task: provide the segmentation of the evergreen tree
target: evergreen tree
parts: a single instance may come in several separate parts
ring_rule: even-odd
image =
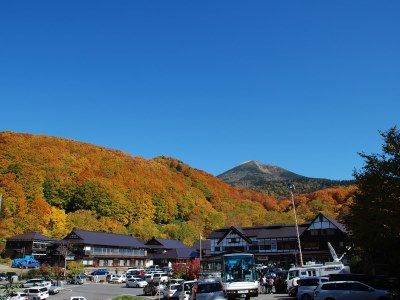
[[[355,247],[359,250],[360,258],[365,272],[378,273],[387,273],[393,275],[400,275],[400,162],[400,133],[395,126],[386,132],[381,133],[384,142],[382,146],[382,154],[374,154],[368,155],[364,153],[360,154],[366,163],[361,170],[354,173],[358,189],[354,197],[354,201],[350,208],[349,213],[345,220],[348,228],[351,232]]]

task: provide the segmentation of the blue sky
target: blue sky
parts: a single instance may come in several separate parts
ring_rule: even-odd
[[[400,1],[153,1],[9,1],[0,3],[0,129],[58,136],[105,146],[148,158],[160,155],[174,156],[199,169],[218,174],[246,160],[256,160],[281,166],[306,176],[340,179],[351,179],[353,168],[360,168],[363,164],[356,152],[379,152],[382,141],[377,132],[400,124]]]

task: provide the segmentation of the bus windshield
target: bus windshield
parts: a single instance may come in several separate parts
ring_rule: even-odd
[[[256,272],[254,267],[255,265],[254,257],[251,255],[243,255],[237,254],[239,255],[230,255],[224,256],[224,274],[223,279],[228,282],[241,281],[248,281],[248,282],[256,280]]]

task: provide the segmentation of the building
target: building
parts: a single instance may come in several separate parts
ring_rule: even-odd
[[[270,264],[286,268],[291,264],[298,262],[298,254],[299,256],[296,228],[294,225],[272,225],[268,226],[259,226],[243,228],[236,226],[227,227],[212,231],[208,238],[210,241],[210,254],[203,262],[203,268],[215,269],[221,261],[221,256],[226,253],[243,252],[247,252],[254,253],[256,259],[259,263]],[[312,222],[305,223],[298,226],[304,262],[309,261],[324,262],[332,260],[327,244],[328,240],[338,253],[344,253],[347,239],[347,232],[344,226],[335,220],[320,213],[316,217]]]
[[[164,266],[170,266],[174,263],[184,263],[199,256],[198,253],[192,248],[186,246],[180,241],[167,239],[157,238],[153,238],[149,240],[144,244],[148,247],[148,257],[152,260],[153,264]]]
[[[46,254],[47,250],[56,240],[48,237],[38,232],[26,232],[26,233],[14,236],[6,240],[6,244],[4,252],[6,257],[12,258],[22,257],[26,255],[34,256],[37,260],[42,260]]]
[[[79,260],[83,262],[84,266],[105,267],[142,267],[146,265],[147,259],[147,247],[139,240],[129,235],[116,234],[110,233],[98,232],[75,229],[63,239],[63,244],[71,251],[74,260]]]

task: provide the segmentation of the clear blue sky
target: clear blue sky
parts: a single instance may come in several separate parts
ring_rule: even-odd
[[[64,137],[117,149],[147,158],[162,155],[174,156],[199,169],[218,174],[246,160],[256,160],[281,166],[306,176],[345,179],[352,178],[352,170],[363,165],[356,152],[379,152],[381,143],[378,132],[400,123],[400,1],[150,1],[9,1],[0,3],[0,130],[35,133]]]

